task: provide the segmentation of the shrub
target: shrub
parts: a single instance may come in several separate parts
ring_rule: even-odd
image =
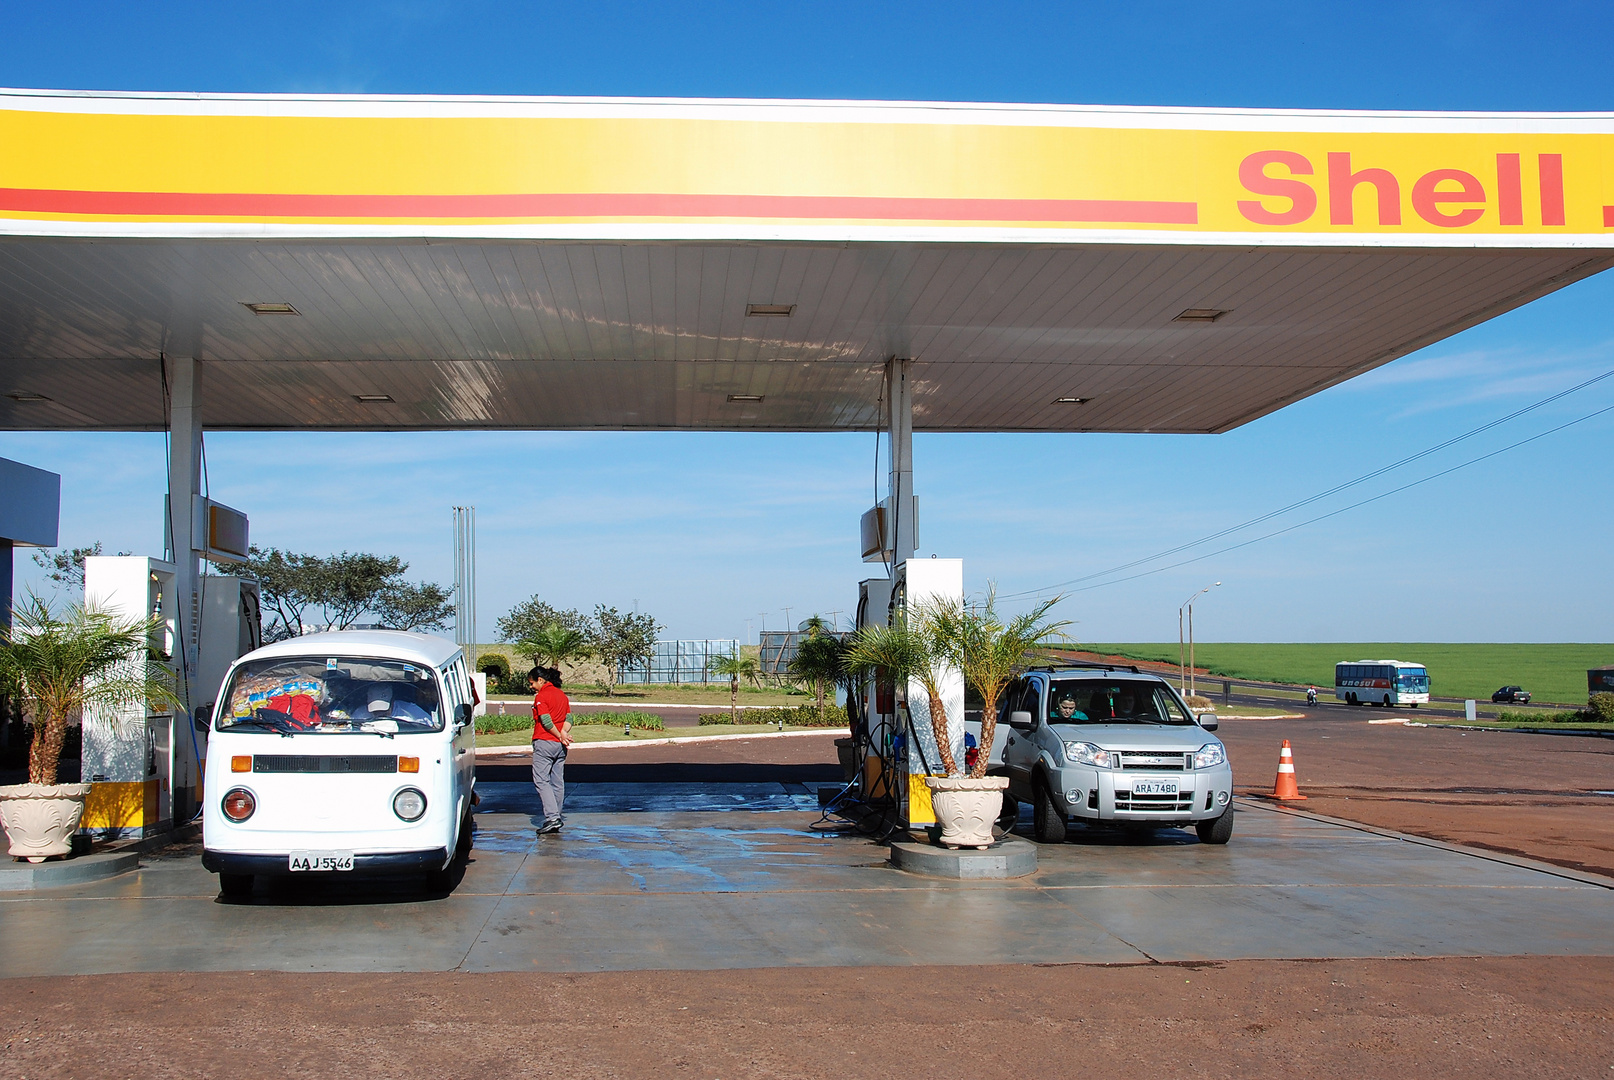
[[[1191,710],[1197,713],[1204,711],[1213,711],[1215,707],[1212,700],[1202,695],[1190,695],[1185,698],[1186,703]]]
[[[521,730],[531,730],[533,720],[527,716],[487,714],[476,718],[475,729],[477,735],[499,734]]]
[[[1498,722],[1510,723],[1551,724],[1584,722],[1589,718],[1580,711],[1559,711],[1555,712],[1512,710],[1503,709],[1498,711]]]
[[[1614,722],[1614,693],[1600,692],[1591,695],[1588,705],[1588,719],[1606,722]]]
[[[513,670],[508,656],[494,652],[489,652],[478,656],[476,663],[476,670],[487,674],[490,684],[500,682],[508,678]]]
[[[841,706],[826,705],[822,720],[815,705],[804,704],[796,706],[743,709],[739,715],[740,722],[746,724],[782,724],[798,727],[849,728],[849,723],[846,710]],[[698,721],[702,725],[730,725],[730,713],[726,712],[701,714]]]
[[[573,725],[604,726],[615,726],[626,724],[635,729],[658,731],[665,730],[665,726],[661,718],[653,713],[631,710],[603,711],[582,714],[572,713]]]

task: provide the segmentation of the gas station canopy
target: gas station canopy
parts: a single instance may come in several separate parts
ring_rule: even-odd
[[[913,428],[923,431],[1224,431],[1614,264],[1614,115],[1346,113],[898,103],[111,94],[0,92],[0,428],[163,430],[162,357],[184,356],[206,365],[209,429],[425,429],[470,428],[844,430],[878,426],[887,360],[911,359]]]

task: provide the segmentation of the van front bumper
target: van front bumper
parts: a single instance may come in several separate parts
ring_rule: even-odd
[[[406,874],[443,869],[448,864],[449,852],[445,847],[424,850],[367,854],[355,853],[353,871],[325,871],[299,872],[311,877],[381,876]],[[261,876],[290,875],[289,863],[290,853],[231,853],[204,849],[202,860],[204,868],[209,872]]]

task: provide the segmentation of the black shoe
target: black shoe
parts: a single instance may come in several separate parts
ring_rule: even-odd
[[[556,832],[561,828],[561,821],[558,819],[546,819],[536,830],[536,835],[542,835],[547,833]]]

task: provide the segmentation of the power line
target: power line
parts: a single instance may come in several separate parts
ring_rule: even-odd
[[[1614,368],[1576,385],[1551,395],[1513,412],[1392,463],[1308,497],[1256,517],[1180,545],[1104,570],[1084,575],[1041,588],[1006,594],[999,599],[1008,600],[1023,599],[1125,571],[1200,546],[1311,504],[1422,459],[1559,400],[1613,376]],[[1131,580],[1142,575],[1133,575],[1119,580]],[[1186,565],[1185,561],[1172,566]],[[1557,432],[1563,427],[1551,429]]]

